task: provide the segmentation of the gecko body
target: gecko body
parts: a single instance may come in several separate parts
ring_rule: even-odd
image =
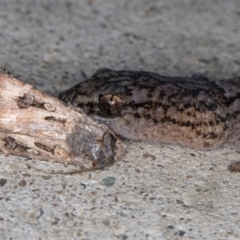
[[[197,74],[190,77],[173,77],[165,76],[154,73],[141,71],[116,71],[104,68],[99,70],[89,79],[61,93],[59,97],[62,101],[81,109],[89,115],[103,123],[107,124],[112,131],[118,135],[129,139],[159,141],[165,143],[171,143],[199,149],[212,149],[221,145],[238,150],[240,149],[240,77],[235,78],[212,81],[203,75]]]

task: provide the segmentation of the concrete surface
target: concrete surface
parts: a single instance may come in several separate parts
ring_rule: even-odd
[[[125,156],[119,161],[105,169],[77,174],[51,174],[52,169],[64,169],[68,167],[0,154],[0,239],[123,239],[240,239],[240,175],[228,172],[227,167],[232,161],[240,160],[240,154],[234,151],[222,149],[206,152],[157,143],[135,142],[127,141],[128,148]],[[225,78],[239,75],[240,33],[240,2],[236,0],[223,1],[191,0],[130,0],[81,0],[43,0],[39,1],[23,0],[1,0],[0,11],[0,60],[0,64],[6,67],[18,77],[44,91],[57,96],[59,92],[85,79],[99,68],[147,70],[170,75],[188,75],[194,72],[206,73],[211,78]]]

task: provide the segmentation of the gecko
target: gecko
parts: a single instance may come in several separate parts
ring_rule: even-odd
[[[211,80],[202,74],[194,74],[190,77],[172,77],[144,71],[131,71],[125,70],[117,71],[106,68],[97,71],[87,80],[78,84],[67,90],[60,93],[59,99],[68,104],[80,109],[98,121],[107,125],[115,134],[124,138],[136,140],[148,140],[171,144],[176,144],[196,149],[209,150],[222,146],[239,151],[240,149],[240,77],[236,77],[229,79]],[[240,171],[240,163],[237,162],[229,166],[230,171]]]

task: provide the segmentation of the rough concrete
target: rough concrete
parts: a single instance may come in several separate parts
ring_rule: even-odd
[[[119,161],[105,169],[77,174],[52,174],[51,169],[67,167],[0,154],[0,239],[177,239],[240,239],[240,207],[240,174],[232,174],[226,169],[230,163],[240,159],[239,153],[221,148],[206,152],[157,143],[135,142],[127,141],[128,148],[125,156]],[[239,75],[240,4],[238,0],[221,1],[217,0],[174,0],[170,1],[144,0],[82,0],[43,0],[39,1],[19,0],[1,0],[0,11],[0,47],[1,51],[0,64],[8,68],[17,77],[50,94],[55,95],[89,76],[99,68],[147,70],[169,75],[189,75],[194,72],[206,73],[210,78],[226,78]]]

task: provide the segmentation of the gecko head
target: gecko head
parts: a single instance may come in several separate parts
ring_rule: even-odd
[[[64,101],[66,103],[82,110],[89,115],[96,119],[106,121],[111,121],[115,118],[120,116],[124,106],[124,94],[126,94],[126,89],[131,83],[127,77],[121,76],[119,72],[108,69],[101,69],[96,72],[91,78],[75,86],[70,89],[63,92],[59,95],[60,100]]]

